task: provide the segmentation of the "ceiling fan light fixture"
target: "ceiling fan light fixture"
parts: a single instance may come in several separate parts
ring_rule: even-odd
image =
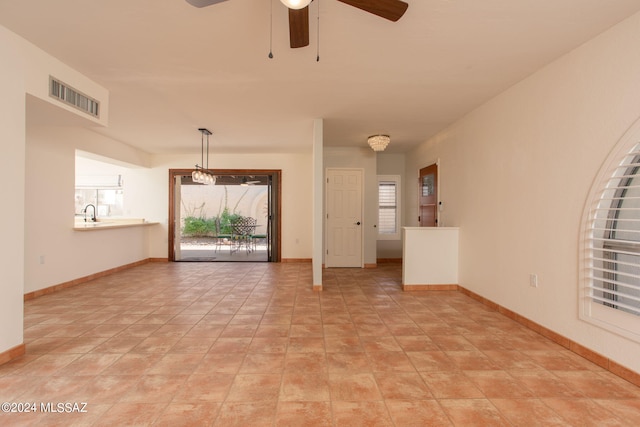
[[[305,8],[306,7],[310,4],[312,0],[280,0],[287,8],[292,9],[296,9],[296,10]]]
[[[367,141],[369,145],[375,152],[384,151],[387,146],[390,142],[390,135],[373,135],[368,137]]]

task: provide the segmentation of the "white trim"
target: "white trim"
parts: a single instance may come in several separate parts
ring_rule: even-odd
[[[594,180],[586,202],[581,223],[579,249],[579,287],[579,318],[584,321],[637,342],[640,342],[640,316],[630,314],[594,301],[590,292],[594,268],[592,259],[594,214],[597,210],[607,185],[630,152],[640,141],[640,118],[628,130],[621,138],[610,153]]]

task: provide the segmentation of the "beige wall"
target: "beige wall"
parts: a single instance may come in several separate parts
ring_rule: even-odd
[[[0,168],[6,181],[2,191],[2,201],[3,207],[0,211],[0,234],[4,240],[0,248],[0,269],[2,276],[0,283],[0,326],[0,353],[23,343],[23,300],[24,262],[24,196],[25,128],[24,108],[25,104],[25,85],[20,53],[16,46],[13,35],[0,26],[0,58],[2,62],[0,69],[0,81],[7,82],[0,98]],[[5,58],[12,58],[11,62]]]
[[[94,133],[78,127],[29,125],[29,110],[27,110],[26,160],[28,165],[25,181],[25,279],[24,292],[26,293],[148,258],[147,241],[151,228],[136,228],[83,232],[73,231],[75,208],[74,200],[75,178],[75,157],[77,148],[98,154],[114,154],[113,145],[120,144],[112,140],[106,145],[103,138]],[[136,160],[138,153],[123,145],[118,161]],[[136,207],[135,198],[129,197],[135,202],[127,205],[127,209],[132,209],[133,216],[153,218]],[[139,184],[128,176],[126,181],[133,189]],[[105,145],[111,146],[110,150],[102,149]],[[130,156],[121,155],[130,150]]]
[[[586,197],[603,161],[628,128],[640,115],[640,52],[636,46],[640,36],[639,13],[546,67],[480,107],[407,155],[407,183],[405,194],[416,194],[419,168],[440,158],[440,197],[444,204],[442,219],[447,226],[460,226],[460,284],[465,287],[640,373],[640,345],[578,320],[578,254],[579,234]],[[408,197],[408,225],[416,225],[417,200]],[[539,276],[539,288],[528,286],[531,273]]]

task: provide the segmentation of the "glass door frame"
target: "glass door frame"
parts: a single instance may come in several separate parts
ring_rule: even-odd
[[[224,175],[231,176],[252,176],[259,175],[268,177],[268,202],[269,206],[267,232],[268,262],[281,262],[281,211],[282,189],[281,170],[271,169],[212,169],[211,171],[218,176]],[[176,216],[175,212],[176,206],[176,193],[175,189],[176,177],[183,176],[190,176],[194,169],[169,169],[169,194],[168,255],[169,261],[176,261],[175,247],[176,229]]]

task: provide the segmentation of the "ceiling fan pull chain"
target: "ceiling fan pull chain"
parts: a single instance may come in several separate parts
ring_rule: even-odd
[[[317,0],[317,56],[316,60],[318,63],[320,59],[319,55],[320,43],[320,0]]]
[[[272,60],[274,56],[272,52],[272,44],[273,24],[273,0],[272,0],[270,4],[270,33],[269,52],[268,57]]]

